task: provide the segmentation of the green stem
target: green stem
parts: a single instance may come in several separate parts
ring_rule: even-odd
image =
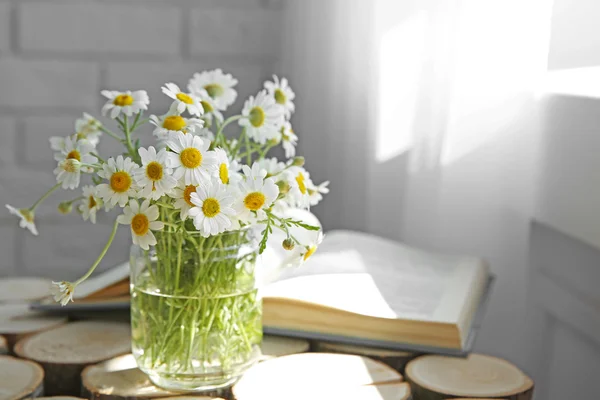
[[[215,142],[222,133],[224,128],[231,123],[242,118],[242,115],[236,115],[228,118],[221,124],[215,136]]]
[[[247,152],[246,156],[247,160],[247,165],[250,166],[251,166],[252,162],[252,157],[250,151],[250,143],[249,136],[245,134],[246,153]]]
[[[103,126],[100,126],[99,129],[121,143],[123,143],[123,139],[113,132]]]
[[[131,141],[131,130],[128,123],[128,117],[124,116],[123,124],[123,128],[125,135],[125,144],[129,153],[129,154],[134,161],[139,164],[139,156],[136,151]]]
[[[34,203],[29,209],[29,211],[34,212],[37,207],[50,196],[50,194],[60,187],[61,183],[57,183],[56,185],[51,188]]]
[[[103,163],[106,163],[106,161],[95,152],[91,152],[90,154],[97,158],[99,160]]]
[[[119,223],[115,220],[111,234],[108,240],[99,256],[94,263],[86,273],[74,283],[75,286],[79,284],[85,280],[91,275],[102,260],[109,248],[113,241],[116,234]]]

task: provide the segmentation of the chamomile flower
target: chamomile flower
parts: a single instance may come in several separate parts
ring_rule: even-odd
[[[280,134],[279,131],[284,122],[284,108],[276,103],[273,97],[269,96],[266,91],[263,90],[258,93],[256,97],[252,96],[245,102],[242,112],[242,117],[239,121],[239,125],[246,127],[246,134],[257,143],[264,144],[269,140],[277,138]]]
[[[198,94],[198,96],[200,99],[200,103],[204,110],[203,118],[207,120],[211,124],[213,117],[220,123],[222,123],[224,119],[222,114],[217,107],[217,105],[214,99],[213,100],[203,88]]]
[[[282,162],[280,162],[274,157],[267,159],[267,158],[259,160],[256,163],[258,164],[259,168],[263,169],[267,171],[267,176],[269,177],[277,175],[284,171],[286,165]]]
[[[24,209],[18,209],[10,205],[6,204],[6,208],[8,209],[10,213],[20,218],[20,222],[19,224],[21,228],[25,228],[29,230],[33,235],[39,235],[36,227],[34,218],[35,216],[34,212],[28,209],[22,208]]]
[[[193,218],[194,225],[200,232],[202,236],[206,237],[224,232],[232,226],[232,219],[236,214],[233,205],[235,199],[228,186],[221,183],[220,180],[214,179],[203,182],[199,185],[195,192],[191,193],[191,201],[194,206],[189,210],[188,215]]]
[[[307,188],[309,195],[309,202],[311,206],[317,205],[323,198],[323,194],[329,193],[329,189],[328,186],[330,182],[326,181],[317,186],[313,184]]]
[[[57,168],[53,171],[56,176],[57,183],[60,183],[63,189],[74,189],[78,187],[80,183],[81,167],[81,163],[77,159],[73,158],[67,158],[59,162]]]
[[[195,205],[191,201],[191,194],[195,192],[198,185],[191,185],[193,184],[186,185],[181,181],[179,181],[177,185],[168,195],[176,200],[173,204],[175,208],[180,210],[180,218],[183,220],[187,219],[189,210]]]
[[[124,92],[104,90],[100,93],[108,99],[102,109],[102,113],[105,117],[108,113],[113,120],[121,114],[123,114],[128,117],[138,113],[143,110],[147,110],[149,103],[149,98],[146,91],[142,90],[134,91],[126,91]]]
[[[74,136],[70,136],[64,138],[64,139],[57,153],[55,153],[54,159],[59,162],[69,159],[74,159],[85,164],[93,164],[97,162],[97,158],[90,153],[94,151],[94,146],[87,139],[78,139]],[[81,169],[85,172],[89,173],[93,172],[93,168],[84,165]],[[59,141],[55,139],[54,144],[57,144]],[[52,145],[52,140],[57,138],[51,138],[51,147]]]
[[[294,166],[289,168],[285,172],[285,177],[290,187],[289,191],[286,195],[285,199],[291,207],[307,208],[310,203],[308,187],[313,186],[309,173],[303,168]]]
[[[123,210],[123,214],[117,217],[117,222],[121,224],[131,225],[131,230],[133,243],[140,246],[143,250],[148,250],[150,245],[156,245],[156,239],[152,231],[161,230],[164,228],[164,223],[157,220],[159,216],[159,211],[156,205],[150,205],[148,199],[143,201],[141,206],[136,199],[129,200],[129,205],[125,206]]]
[[[164,148],[157,153],[155,147],[151,146],[147,149],[143,148],[139,148],[138,152],[141,158],[142,166],[134,174],[135,179],[137,184],[141,189],[138,194],[141,197],[156,200],[167,193],[177,185],[177,181],[172,175],[172,169],[167,167],[168,153]]]
[[[77,119],[75,123],[75,135],[78,140],[83,139],[87,140],[95,147],[99,143],[99,139],[102,134],[101,128],[102,124],[96,119],[88,113],[83,113],[83,118]]]
[[[290,158],[295,157],[296,153],[296,147],[298,138],[292,129],[291,125],[287,120],[281,128],[281,136],[282,146],[285,152],[285,157]]]
[[[295,108],[293,101],[295,97],[295,94],[289,85],[287,79],[283,78],[279,79],[277,76],[273,75],[273,82],[267,80],[264,84],[265,89],[268,91],[269,95],[273,97],[276,103],[284,107],[285,111],[284,112],[286,119],[289,119]]]
[[[126,205],[130,197],[136,196],[136,186],[133,178],[134,172],[140,167],[129,158],[124,158],[121,154],[115,159],[111,157],[104,163],[101,170],[97,172],[99,176],[108,180],[110,182],[97,185],[97,194],[104,202],[107,209],[111,208],[117,204],[122,207]]]
[[[98,211],[102,205],[102,201],[97,195],[97,188],[94,186],[88,185],[83,187],[83,198],[79,204],[78,209],[82,216],[85,221],[90,220],[94,225],[96,222],[96,215]]]
[[[66,137],[63,137],[55,136],[49,138],[50,145],[51,149],[57,151],[57,152],[61,152],[64,150]]]
[[[212,142],[214,140],[215,136],[213,132],[210,129],[206,128],[202,128],[194,132],[196,135],[201,137],[202,138]]]
[[[170,165],[174,170],[174,177],[178,180],[183,178],[185,185],[192,184],[198,185],[204,179],[209,179],[210,175],[214,170],[216,166],[216,160],[213,152],[207,150],[211,142],[197,136],[184,134],[180,132],[165,143],[173,153],[169,153],[170,161]]]
[[[253,180],[258,180],[263,181],[266,177],[267,171],[261,167],[261,166],[258,162],[254,162],[252,167],[245,165],[241,166],[244,173],[244,180],[248,181]]]
[[[73,297],[75,288],[75,286],[72,282],[64,281],[58,282],[52,281],[51,293],[53,296],[55,301],[59,303],[63,306],[67,305],[71,301],[73,301]]]
[[[239,186],[240,190],[240,195],[235,206],[239,219],[244,222],[250,222],[256,217],[263,218],[264,214],[264,209],[268,208],[276,200],[279,193],[279,189],[272,178],[262,179],[258,179],[246,178],[246,180],[240,182]]]
[[[193,93],[200,93],[203,89],[212,98],[217,109],[223,111],[236,101],[237,94],[236,90],[232,88],[239,83],[237,79],[233,78],[231,74],[224,74],[221,68],[209,71],[204,71],[200,73],[195,73],[189,83],[188,90]]]
[[[204,112],[203,108],[198,97],[193,94],[182,92],[176,84],[172,83],[167,83],[162,88],[162,92],[174,100],[170,109],[170,113],[182,113],[186,110],[192,115],[200,117]]]
[[[241,180],[241,175],[237,172],[240,167],[236,161],[230,161],[226,151],[221,148],[215,148],[214,151],[216,158],[217,171],[218,178],[222,184],[227,185],[231,185],[235,186]]]
[[[176,114],[172,115],[166,115],[160,118],[155,115],[150,115],[150,122],[156,127],[153,132],[153,135],[161,142],[168,140],[170,136],[179,132],[186,133],[192,132],[193,133],[201,129],[204,123],[201,119],[193,118],[185,118],[179,115]]]
[[[303,263],[307,261],[316,251],[318,247],[322,242],[324,237],[322,231],[318,231],[318,232],[315,239],[310,243],[307,245],[301,247],[303,247],[300,254],[301,259],[301,263]]]

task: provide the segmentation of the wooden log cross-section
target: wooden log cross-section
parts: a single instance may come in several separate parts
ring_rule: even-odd
[[[352,355],[321,353],[306,353],[286,356],[265,361],[250,368],[232,388],[233,397],[237,400],[248,400],[309,399],[313,400],[326,399],[397,400],[407,399],[410,394],[409,386],[403,382],[402,375],[386,365],[368,358]]]
[[[86,367],[82,373],[82,393],[85,397],[97,400],[126,400],[155,398],[169,396],[176,396],[176,393],[156,387],[144,373],[138,369],[133,354],[128,354],[111,359],[99,364]],[[307,351],[310,345],[306,340],[265,336],[261,346],[262,356],[261,360]],[[208,398],[228,397],[231,390],[227,388],[216,390],[210,393]]]
[[[17,278],[6,278],[0,279],[0,303],[23,303],[41,299],[50,295],[51,293],[51,280],[46,278],[26,277],[19,277]]]
[[[18,341],[30,335],[53,328],[57,327],[67,322],[67,317],[63,316],[49,316],[29,309],[29,305],[21,303],[19,304],[0,304],[0,333],[6,340],[9,353]]]
[[[519,369],[507,361],[495,357],[479,354],[472,354],[465,358],[460,358],[432,355],[422,356],[409,362],[406,368],[405,376],[410,385],[415,400],[438,400],[462,398],[487,398],[511,400],[531,400],[533,395],[533,381]]]
[[[317,352],[322,352],[359,355],[371,358],[375,360],[383,362],[402,374],[404,374],[404,370],[407,363],[419,355],[411,352],[400,351],[353,345],[329,342],[321,341],[313,342],[313,350]]]
[[[44,387],[45,395],[66,395],[79,396],[81,389],[81,372],[86,366],[100,362],[130,351],[131,342],[129,324],[112,322],[88,321],[81,321],[68,324],[30,336],[18,342],[14,349],[15,353],[20,357],[35,361],[42,365],[45,372]]]
[[[5,337],[0,335],[0,355],[5,355],[9,353],[9,350],[8,343]]]
[[[41,366],[36,363],[30,361],[24,360],[9,356],[0,356],[0,398],[5,399],[11,399],[18,400],[28,398],[35,398],[39,396],[43,393],[43,386],[44,372]]]

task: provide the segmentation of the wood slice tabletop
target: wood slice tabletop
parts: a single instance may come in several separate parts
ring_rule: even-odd
[[[50,295],[51,293],[51,280],[46,278],[26,277],[20,277],[16,278],[4,278],[0,279],[0,303],[19,303],[28,302],[41,299]]]
[[[114,357],[129,352],[131,347],[130,328],[126,323],[91,321],[82,321],[68,324],[30,336],[18,342],[14,349],[15,353],[20,357],[32,360],[41,364],[45,372],[44,386],[46,395],[79,395],[81,388],[81,372],[85,367]]]
[[[82,371],[82,383],[83,393],[86,397],[98,400],[135,399],[161,398],[167,396],[174,396],[178,394],[156,387],[144,373],[138,369],[133,354],[126,354],[96,365],[89,366]],[[307,340],[269,336],[264,336],[261,348],[263,355],[262,360],[309,350],[309,344]],[[218,396],[223,396],[223,391],[217,391]],[[219,397],[206,397],[215,399]],[[226,394],[230,392],[227,389]]]
[[[388,365],[403,374],[407,363],[418,356],[418,354],[410,352],[385,349],[371,347],[337,343],[321,341],[314,341],[312,347],[314,351],[321,352],[361,355],[380,361]]]
[[[41,366],[34,362],[20,359],[9,356],[0,356],[0,384],[0,400],[16,400],[40,396],[43,392],[43,386],[44,372]]]
[[[9,348],[8,343],[5,337],[1,335],[0,336],[0,355],[4,355],[9,353]]]
[[[399,384],[403,381],[401,374],[384,364],[365,357],[352,355],[321,353],[305,353],[281,357],[265,361],[250,368],[233,387],[232,392],[235,399],[240,400],[266,400],[306,398],[347,398],[358,394],[363,400],[378,399],[387,399],[383,390],[379,390],[379,386]],[[391,393],[399,388],[390,388]],[[409,391],[407,386],[404,391]]]
[[[422,356],[408,363],[405,376],[410,383],[414,398],[432,400],[443,400],[449,398],[490,398],[514,400],[531,400],[533,393],[533,381],[519,369],[508,361],[494,357],[480,354],[472,354],[465,358],[461,358],[431,355]]]
[[[0,335],[4,335],[10,351],[16,343],[16,342],[30,335],[63,325],[67,322],[67,317],[63,316],[52,316],[30,310],[28,304],[20,303],[16,304],[0,304]]]

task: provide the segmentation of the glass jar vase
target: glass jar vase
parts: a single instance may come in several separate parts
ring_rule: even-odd
[[[157,244],[146,251],[135,245],[131,249],[131,304],[132,350],[139,368],[158,386],[169,390],[194,391],[209,390],[229,385],[257,360],[260,355],[259,345],[262,339],[262,305],[257,293],[254,275],[257,253],[257,247],[250,230],[246,229],[203,238],[198,232],[178,230],[155,232]]]

